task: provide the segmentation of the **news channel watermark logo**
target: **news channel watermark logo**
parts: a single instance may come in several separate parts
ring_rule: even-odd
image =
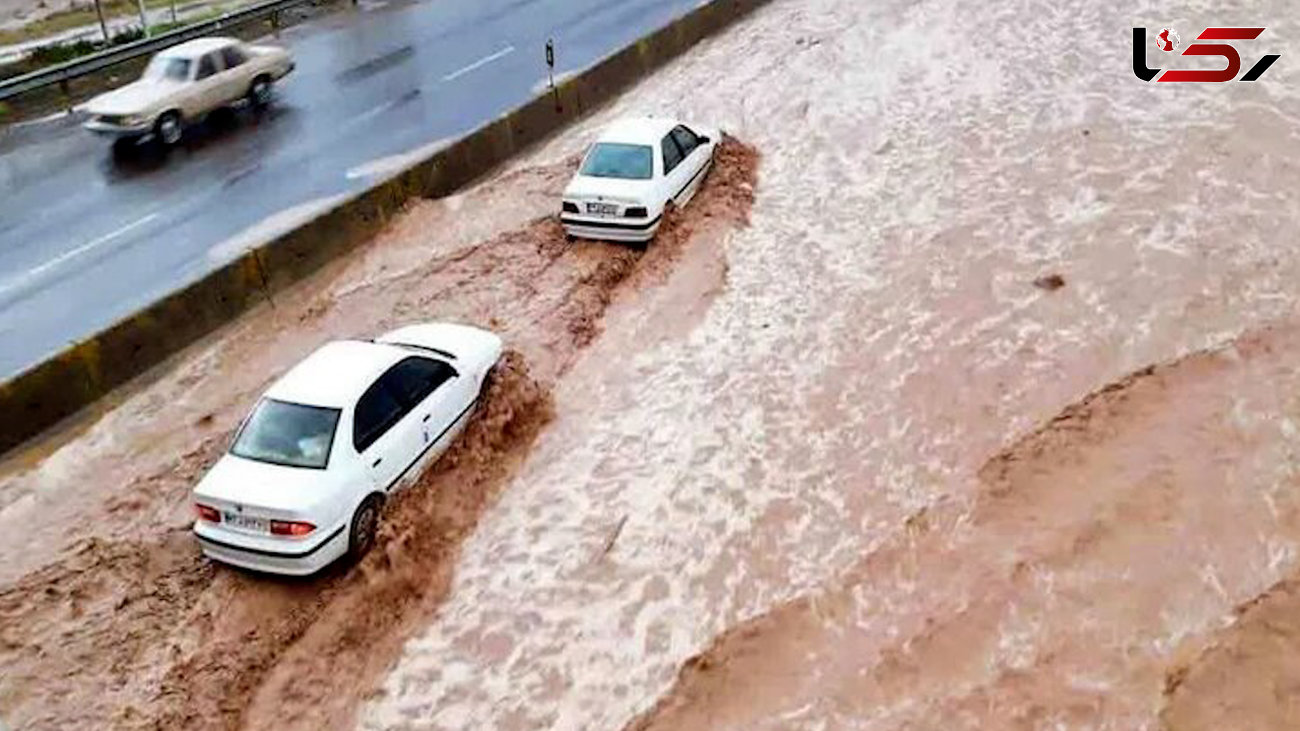
[[[1243,58],[1235,43],[1206,43],[1194,42],[1182,49],[1180,56],[1216,57],[1222,59],[1224,68],[1150,68],[1146,51],[1148,34],[1146,27],[1134,27],[1132,44],[1133,52],[1133,73],[1142,81],[1197,83],[1220,83],[1232,81],[1251,82],[1257,81],[1280,58],[1280,54],[1264,54],[1256,60],[1247,59],[1248,69],[1242,74]],[[1195,41],[1228,41],[1239,42],[1248,47],[1266,31],[1266,26],[1250,27],[1207,27],[1195,37]],[[1159,52],[1172,54],[1182,48],[1182,38],[1175,29],[1166,26],[1154,35],[1154,43]]]

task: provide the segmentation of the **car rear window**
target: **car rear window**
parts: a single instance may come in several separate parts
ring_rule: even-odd
[[[327,465],[340,413],[339,409],[325,408],[267,399],[263,399],[257,406],[238,434],[230,450],[232,454],[247,459],[284,466],[323,469]]]
[[[653,177],[653,151],[650,146],[616,143],[598,143],[592,148],[585,161],[581,170],[582,175],[591,177],[648,180]]]
[[[143,75],[145,79],[179,81],[188,80],[191,61],[187,59],[171,57],[155,56],[150,62]]]
[[[221,50],[221,54],[227,69],[232,69],[246,62],[247,58],[243,52],[236,46],[227,46]]]

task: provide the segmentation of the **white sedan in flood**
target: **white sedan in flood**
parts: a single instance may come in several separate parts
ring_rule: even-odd
[[[219,561],[254,570],[293,575],[311,575],[344,555],[361,556],[374,542],[381,506],[390,492],[409,483],[444,452],[463,429],[481,397],[487,376],[502,354],[502,340],[492,333],[462,325],[426,324],[403,328],[371,341],[338,341],[323,346],[273,384],[243,423],[228,452],[211,469],[193,491],[197,514],[193,528],[204,554]]]
[[[621,120],[606,128],[588,152],[577,173],[564,192],[561,221],[569,237],[645,243],[653,238],[669,205],[683,206],[694,196],[711,166],[721,134],[718,130],[690,126],[671,119],[648,117]]]

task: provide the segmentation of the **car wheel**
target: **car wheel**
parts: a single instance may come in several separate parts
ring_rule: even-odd
[[[172,147],[180,141],[183,131],[182,120],[180,114],[174,111],[169,111],[160,116],[155,126],[155,133],[159,141],[166,147]]]
[[[379,497],[373,495],[365,499],[354,514],[349,534],[349,544],[348,553],[351,558],[358,559],[366,554],[375,542],[382,503]]]
[[[248,101],[251,107],[255,109],[261,109],[266,107],[271,101],[272,88],[272,83],[270,79],[262,75],[254,80],[248,92]]]

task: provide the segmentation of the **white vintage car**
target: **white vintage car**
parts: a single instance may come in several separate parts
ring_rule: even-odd
[[[712,164],[714,152],[722,136],[718,130],[690,126],[671,119],[650,117],[620,120],[606,128],[588,152],[577,173],[563,193],[561,221],[569,237],[644,243],[654,238],[669,203],[682,207],[695,195]]]
[[[444,452],[464,428],[481,397],[488,374],[502,355],[502,340],[494,334],[465,325],[424,324],[403,328],[371,341],[342,341],[326,344],[274,383],[242,424],[230,448],[199,482],[193,493],[197,514],[193,529],[204,554],[219,561],[254,570],[291,575],[311,575],[344,555],[361,556],[373,543],[382,504],[391,491],[408,484]]]
[[[212,112],[244,100],[257,108],[266,105],[271,99],[272,85],[294,69],[294,63],[286,50],[274,46],[250,45],[233,38],[200,38],[166,49],[153,57],[138,81],[91,99],[82,108],[90,115],[83,127],[95,133],[121,139],[140,139],[151,137],[168,146],[176,144],[181,138],[185,125],[199,121]]]

